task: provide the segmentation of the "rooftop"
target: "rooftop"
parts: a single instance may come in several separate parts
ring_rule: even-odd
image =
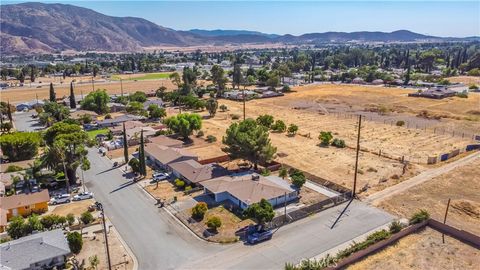
[[[198,157],[194,154],[184,149],[178,148],[172,148],[164,146],[148,143],[145,147],[145,152],[150,155],[163,164],[169,164],[183,158],[197,159]]]
[[[183,141],[175,139],[162,135],[158,136],[149,138],[148,141],[154,144],[169,147],[175,147],[179,148],[182,147],[183,143]]]
[[[216,164],[209,164],[203,165],[194,160],[188,160],[184,161],[177,162],[170,164],[171,168],[179,173],[189,181],[192,183],[198,183],[207,180],[227,175],[228,171],[220,165]]]

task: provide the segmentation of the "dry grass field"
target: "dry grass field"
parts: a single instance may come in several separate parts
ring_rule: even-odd
[[[449,77],[446,79],[453,83],[463,83],[469,85],[473,84],[480,85],[480,77],[476,76],[456,76],[452,77]]]
[[[442,234],[430,228],[426,229],[418,233],[407,236],[399,240],[397,244],[389,247],[347,268],[353,270],[367,269],[378,270],[388,269],[392,270],[401,269],[417,269],[421,270],[440,269],[477,269],[480,262],[480,250],[465,244],[453,238],[446,236],[445,243],[442,243]]]
[[[480,190],[480,158],[468,165],[457,168],[450,172],[435,178],[418,186],[412,188],[405,192],[391,197],[378,206],[398,216],[408,217],[421,208],[427,209],[433,219],[443,220],[448,199],[451,198],[451,203],[448,216],[447,223],[448,224],[460,229],[466,230],[478,235],[480,234],[480,195],[478,191]]]

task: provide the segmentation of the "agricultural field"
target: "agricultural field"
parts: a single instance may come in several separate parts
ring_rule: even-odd
[[[113,80],[153,80],[164,79],[168,79],[171,73],[165,72],[161,73],[150,73],[142,74],[144,73],[132,74],[128,74],[114,75],[110,78]]]
[[[480,250],[466,244],[448,236],[445,236],[445,243],[442,243],[442,234],[428,227],[418,233],[409,235],[399,240],[398,243],[370,256],[355,264],[347,268],[349,270],[372,269],[435,269],[477,269],[480,262]]]
[[[409,90],[374,87],[335,85],[317,85],[314,86],[297,87],[294,92],[282,97],[247,101],[246,116],[254,118],[263,114],[269,114],[284,121],[288,125],[293,123],[299,126],[298,134],[292,138],[283,133],[271,133],[272,144],[278,148],[276,160],[348,187],[352,186],[355,158],[355,148],[357,129],[357,119],[349,114],[364,112],[363,106],[371,106],[375,100],[380,105],[393,107],[403,103],[403,114],[389,112],[390,116],[395,115],[399,120],[408,118],[421,121],[425,120],[414,115],[420,108],[416,102],[434,104],[440,102],[451,102],[461,108],[440,107],[461,116],[474,107],[470,99],[453,98],[441,101],[405,97]],[[393,185],[416,174],[425,169],[427,158],[463,148],[474,141],[469,137],[453,136],[447,133],[434,132],[429,129],[425,130],[412,124],[400,127],[394,122],[384,122],[367,117],[362,126],[361,153],[359,167],[359,188],[368,187],[378,189]],[[234,122],[231,118],[242,117],[243,103],[220,99],[219,104],[225,104],[228,108],[228,112],[217,112],[216,117],[205,119],[203,128],[205,135],[214,135],[220,141],[229,125]],[[318,136],[320,131],[331,131],[334,137],[346,140],[347,147],[342,149],[331,147],[320,147]],[[403,157],[410,162],[403,175],[403,164],[398,160]],[[370,114],[382,116],[375,112]]]
[[[480,157],[475,161],[462,167],[459,167],[445,174],[436,177],[427,182],[412,188],[405,192],[395,195],[380,203],[378,206],[395,215],[403,217],[408,217],[417,211],[422,208],[427,210],[434,219],[439,220],[443,220],[447,203],[449,198],[451,199],[447,223],[459,229],[465,230],[476,234],[480,234],[480,200],[480,184],[478,176],[480,175]]]

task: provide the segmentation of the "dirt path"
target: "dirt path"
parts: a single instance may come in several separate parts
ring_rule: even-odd
[[[432,179],[433,178],[448,172],[458,167],[467,165],[479,158],[480,158],[480,151],[440,167],[427,170],[421,173],[420,174],[398,184],[387,188],[370,196],[363,201],[373,205],[378,205],[382,201],[391,196],[402,192]]]

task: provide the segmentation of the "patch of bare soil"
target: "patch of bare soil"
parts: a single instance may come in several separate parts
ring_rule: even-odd
[[[430,228],[428,228],[418,233],[409,235],[401,239],[394,245],[380,251],[347,268],[350,270],[373,269],[383,270],[384,269],[394,270],[399,269],[477,269],[480,262],[480,250],[465,244],[451,237],[445,236],[445,243],[442,243],[442,234]]]

